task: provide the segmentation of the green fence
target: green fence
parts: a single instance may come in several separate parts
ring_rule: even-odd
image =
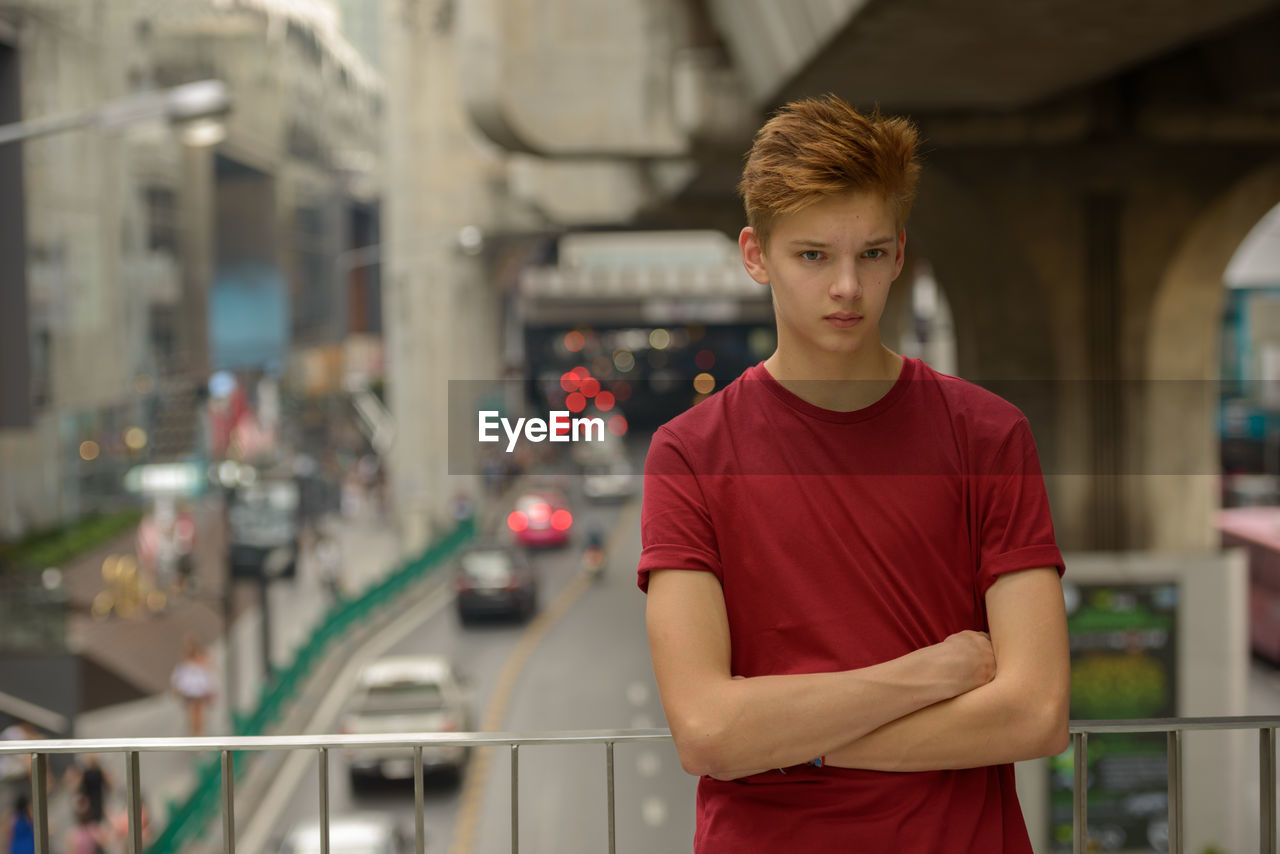
[[[266,681],[253,711],[245,715],[233,715],[233,729],[236,736],[262,735],[278,722],[285,709],[294,700],[315,666],[329,649],[352,629],[380,611],[387,604],[396,601],[407,588],[442,565],[450,555],[474,536],[475,520],[467,519],[429,547],[420,557],[406,563],[355,598],[335,602],[305,645],[297,650],[290,665],[273,671],[273,678]],[[147,850],[147,854],[176,854],[186,844],[199,836],[208,824],[219,814],[221,806],[221,777],[219,756],[203,758],[197,765],[197,782],[185,801],[172,803],[165,828]],[[233,757],[236,776],[241,778],[247,767],[248,753],[236,752]]]

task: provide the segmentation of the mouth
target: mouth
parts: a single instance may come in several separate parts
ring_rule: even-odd
[[[839,328],[846,328],[854,326],[864,319],[862,315],[852,312],[834,312],[823,317],[830,324]]]

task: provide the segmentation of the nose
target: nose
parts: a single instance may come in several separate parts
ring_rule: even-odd
[[[839,266],[829,287],[829,297],[838,302],[856,302],[862,298],[862,289],[855,264],[851,261]]]

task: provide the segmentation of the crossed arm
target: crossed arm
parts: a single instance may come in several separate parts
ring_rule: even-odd
[[[736,678],[730,671],[730,633],[723,595],[716,576],[706,572],[666,571],[650,573],[646,618],[655,675],[682,765],[688,773],[728,780],[825,756],[830,765],[877,770],[913,771],[984,766],[1055,754],[1066,748],[1069,671],[1065,610],[1056,570],[1038,569],[1003,574],[986,594],[990,636],[968,631],[882,664],[841,672]]]

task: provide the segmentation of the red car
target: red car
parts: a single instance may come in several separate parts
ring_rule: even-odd
[[[523,495],[516,501],[515,508],[508,514],[507,524],[518,544],[531,548],[556,547],[568,544],[573,523],[573,517],[563,496],[553,492],[537,492]]]

